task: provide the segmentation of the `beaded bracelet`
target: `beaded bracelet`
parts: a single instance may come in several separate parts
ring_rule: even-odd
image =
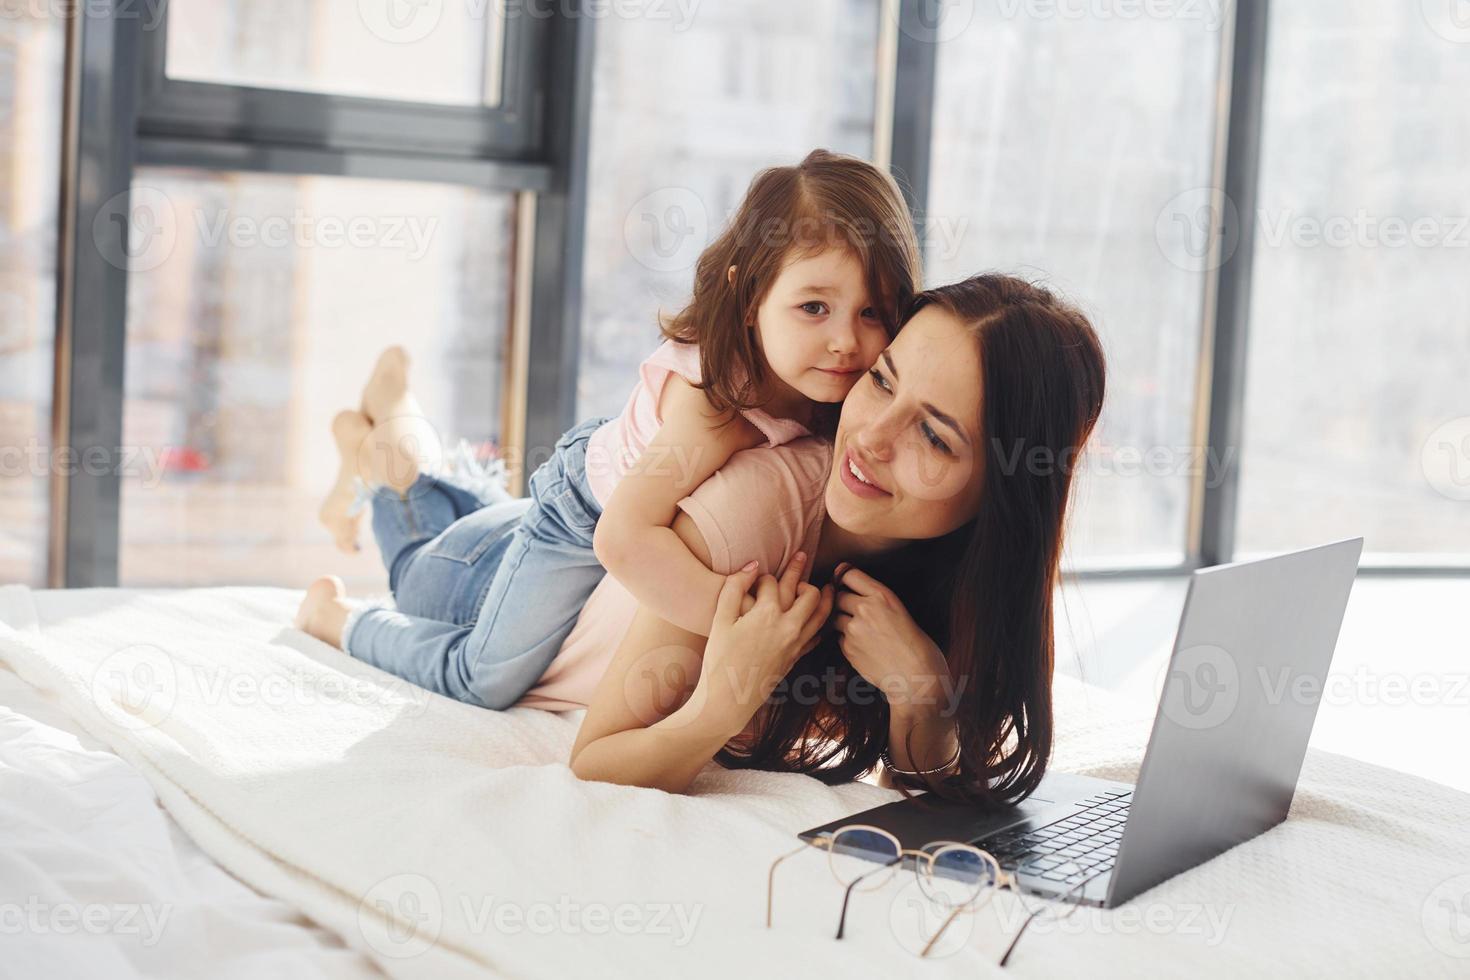
[[[956,751],[953,757],[947,762],[938,767],[932,769],[915,771],[902,769],[892,763],[887,747],[881,751],[880,758],[886,768],[898,774],[913,776],[931,774],[941,772],[953,766],[959,759],[961,754],[958,744]]]

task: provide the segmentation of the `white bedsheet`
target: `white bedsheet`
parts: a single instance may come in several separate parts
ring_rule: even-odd
[[[136,769],[80,728],[55,702],[8,670],[0,669],[0,932],[0,978],[200,979],[247,980],[269,977],[321,980],[383,977],[370,957],[346,947],[336,935],[310,922],[287,902],[256,893],[203,852],[160,805],[151,786]],[[37,628],[36,611],[26,590],[0,587],[0,621],[23,631]]]
[[[1033,930],[1005,972],[993,963],[1018,918],[1007,898],[961,921],[931,963],[914,961],[925,916],[911,875],[901,875],[880,892],[855,895],[845,941],[832,940],[841,891],[814,850],[785,863],[777,877],[776,929],[763,928],[768,861],[792,847],[796,831],[896,798],[898,793],[862,783],[830,788],[806,777],[706,769],[688,797],[577,781],[564,764],[580,713],[483,712],[405,687],[287,628],[298,594],[281,590],[224,589],[152,594],[111,590],[34,594],[40,633],[0,631],[0,658],[144,774],[180,825],[224,868],[331,929],[393,976],[751,976],[755,973],[880,976],[921,969],[944,976],[1185,975],[1470,976],[1470,798],[1432,783],[1323,753],[1310,752],[1288,822],[1113,911],[1081,910],[1065,924]],[[1096,720],[1075,685],[1060,680],[1058,768],[1130,780],[1136,773],[1148,719]]]

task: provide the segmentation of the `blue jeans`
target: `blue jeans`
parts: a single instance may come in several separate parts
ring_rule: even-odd
[[[593,552],[592,537],[601,509],[587,485],[585,462],[587,438],[607,419],[594,417],[575,426],[559,439],[551,457],[531,475],[527,499],[457,483],[454,477],[421,475],[403,497],[385,487],[372,497],[372,527],[389,576],[396,609],[370,608],[353,617],[342,640],[347,653],[419,686],[471,704],[498,710],[509,707],[538,682],[574,625],[585,602],[605,573]]]

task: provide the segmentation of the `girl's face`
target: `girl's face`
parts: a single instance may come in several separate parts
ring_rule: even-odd
[[[917,540],[943,536],[974,518],[978,511],[984,464],[981,424],[980,358],[977,338],[959,319],[938,306],[928,305],[912,317],[844,401],[834,445],[833,467],[824,492],[827,511],[836,524],[851,533],[897,540]]]
[[[775,377],[773,405],[792,412],[802,399],[828,404],[842,401],[889,340],[873,298],[869,296],[860,261],[847,249],[830,248],[815,253],[790,257],[756,311],[759,344]]]

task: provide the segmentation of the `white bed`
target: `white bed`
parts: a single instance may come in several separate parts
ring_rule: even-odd
[[[929,962],[914,957],[927,918],[909,874],[854,900],[846,940],[832,939],[841,891],[814,850],[785,863],[777,877],[775,929],[763,928],[766,868],[800,830],[898,797],[867,782],[829,788],[805,777],[706,769],[688,797],[577,781],[564,764],[581,713],[485,712],[420,693],[287,627],[300,593],[273,589],[37,592],[0,588],[0,976],[293,977],[618,976],[891,975],[919,970],[938,976],[1194,975],[1470,976],[1470,797],[1425,780],[1317,751],[1309,753],[1291,817],[1284,825],[1111,911],[1088,910],[1028,936],[1005,972],[993,965],[1018,914],[1006,897],[960,922]],[[1059,678],[1056,768],[1133,779],[1150,719]]]

